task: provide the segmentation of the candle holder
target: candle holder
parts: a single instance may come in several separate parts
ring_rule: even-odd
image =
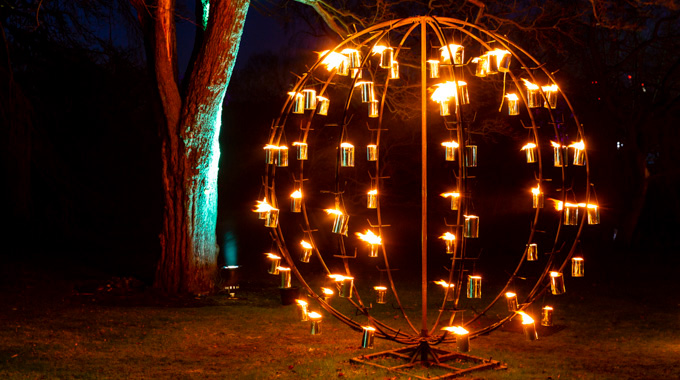
[[[469,275],[468,278],[468,286],[467,297],[470,298],[481,298],[481,284],[482,286],[481,280],[482,280],[481,276],[477,276]]]
[[[341,60],[338,65],[336,69],[336,74],[342,76],[348,76],[349,74],[349,63],[347,58],[345,56],[345,59]]]
[[[343,276],[340,282],[340,289],[339,296],[343,298],[351,298],[353,294],[353,282],[354,278],[352,277]]]
[[[445,157],[446,161],[455,161],[456,159],[456,150],[459,146],[457,142],[453,141],[449,141],[447,142],[443,142],[441,145],[445,147]]]
[[[392,68],[394,51],[392,47],[385,47],[381,53],[380,66],[382,68],[388,69]]]
[[[598,205],[592,204],[588,204],[586,208],[588,219],[588,224],[592,225],[599,224],[600,224],[600,214]]]
[[[461,198],[460,197],[460,193],[454,192],[451,196],[451,210],[455,211],[459,210],[460,202]]]
[[[573,257],[572,260],[572,277],[584,277],[584,259],[581,257]]]
[[[377,189],[372,189],[374,190],[370,190],[367,194],[367,208],[370,209],[376,209],[377,207]]]
[[[561,145],[555,142],[550,142],[553,148],[554,158],[554,167],[560,167],[567,166],[568,152],[567,146]]]
[[[446,253],[449,254],[453,254],[455,250],[455,235],[454,235],[449,232],[447,232],[438,238],[445,240],[446,249]]]
[[[376,329],[374,327],[368,326],[362,326],[363,332],[362,337],[361,348],[373,348],[374,342],[374,337]]]
[[[265,153],[265,163],[268,164],[274,164],[275,162],[275,151],[279,150],[278,149],[278,146],[272,145],[267,145],[264,147]]]
[[[291,272],[291,268],[285,267],[278,267],[278,270],[280,274],[281,282],[280,288],[285,289],[291,288],[292,286]]]
[[[440,64],[439,60],[437,60],[431,59],[433,60],[428,60],[427,62],[429,69],[429,78],[432,79],[436,79],[440,77],[439,72],[439,68]]]
[[[469,331],[461,326],[449,326],[442,329],[451,332],[455,335],[456,345],[456,350],[462,353],[469,352],[470,348]]]
[[[292,193],[290,197],[291,199],[291,212],[297,213],[301,212],[302,206],[302,195],[300,190],[296,190],[296,191]]]
[[[379,116],[379,102],[376,100],[372,100],[369,104],[369,118],[378,118]]]
[[[532,143],[529,143],[524,146],[523,146],[521,150],[524,150],[526,153],[526,157],[527,163],[535,163],[536,161],[537,148],[536,144]]]
[[[334,222],[332,232],[338,234],[343,235],[347,235],[348,229],[348,225],[349,215],[344,214],[342,213],[338,213],[340,214],[335,214]]]
[[[308,312],[308,317],[311,322],[311,335],[320,335],[321,333],[321,325],[322,317],[319,313],[315,312]]]
[[[293,97],[293,106],[292,113],[297,114],[303,114],[305,109],[305,99],[304,94],[291,92],[292,93],[288,93]]]
[[[305,89],[301,92],[304,96],[304,109],[307,110],[312,110],[316,109],[317,105],[317,102],[316,91],[312,89]]]
[[[497,69],[498,72],[502,72],[506,73],[510,71],[509,67],[511,62],[511,53],[506,50],[495,50],[494,53]]]
[[[389,78],[392,79],[398,79],[400,78],[399,63],[400,62],[394,61],[393,61],[390,69],[390,73]]]
[[[520,114],[519,105],[519,99],[517,95],[513,93],[509,94],[506,94],[505,96],[507,100],[508,104],[508,114],[511,116],[515,116]]]
[[[354,146],[351,144],[345,142],[341,144],[341,166],[344,167],[354,167]]]
[[[537,261],[538,259],[538,255],[537,244],[535,243],[531,243],[526,245],[527,254],[526,259],[527,257],[527,261]]]
[[[274,275],[279,275],[279,271],[278,267],[280,266],[281,261],[281,257],[273,254],[271,253],[266,253],[267,257],[271,260],[270,265],[270,269],[269,267],[268,273]]]
[[[374,289],[376,293],[376,303],[381,304],[385,304],[386,302],[386,298],[387,288],[384,286],[375,286]]]
[[[580,166],[584,166],[585,164],[585,146],[583,141],[579,141],[581,142],[574,143],[569,146],[570,147],[574,148],[573,165]]]
[[[313,248],[311,244],[304,240],[300,242],[303,249],[303,250],[299,258],[301,262],[305,263],[309,263],[313,252]]]
[[[449,104],[448,101],[443,101],[443,100],[439,102],[440,108],[440,116],[449,116],[450,114]]]
[[[440,48],[442,62],[448,62],[449,64],[460,65],[464,64],[464,48],[462,45],[452,44],[447,45],[449,46],[444,46]],[[453,62],[451,62],[451,55],[453,55]]]
[[[505,295],[507,303],[508,309],[510,312],[514,312],[518,310],[519,306],[516,293],[512,292],[506,292]]]
[[[544,206],[544,194],[540,191],[540,187],[537,186],[536,188],[532,188],[532,207],[535,208],[543,208]]]
[[[367,145],[367,161],[369,161],[373,162],[378,160],[378,149],[377,145],[373,144],[369,144],[371,145]]]
[[[545,108],[556,109],[557,104],[558,86],[555,84],[548,86],[543,86],[542,89],[545,96],[545,100],[544,105]]]
[[[550,274],[550,281],[551,293],[554,295],[559,295],[565,293],[566,290],[564,281],[563,274],[559,272],[553,271]]]
[[[347,49],[342,52],[346,53],[349,59],[349,68],[358,69],[356,68],[361,68],[361,56],[359,51],[354,49]]]
[[[578,218],[579,208],[577,204],[566,203],[564,209],[564,225],[577,225],[578,223]]]
[[[479,217],[470,215],[471,216],[465,215],[465,218],[463,232],[463,236],[466,238],[478,238],[479,232]]]
[[[297,160],[307,160],[308,158],[308,144],[303,142],[294,142],[292,145],[296,147],[296,156]]]
[[[532,89],[534,88],[528,88],[527,91],[527,103],[529,108],[541,108],[542,106],[541,95],[538,89],[539,88]]]
[[[374,87],[373,82],[369,81],[360,81],[362,82],[358,82],[355,86],[359,86],[360,87],[361,95],[361,99],[362,103],[368,103],[374,100]]]
[[[380,245],[374,244],[370,244],[370,246],[369,257],[374,258],[378,257]]]
[[[303,300],[298,299],[296,300],[297,308],[297,315],[299,320],[302,321],[307,321],[309,320],[308,315],[308,304],[307,302]]]
[[[442,286],[443,289],[446,296],[446,301],[455,301],[455,293],[453,290],[455,286],[455,284],[451,283],[447,283],[447,282],[443,280],[438,280],[440,281],[435,281],[435,284]]]
[[[523,319],[522,322],[522,326],[525,336],[529,341],[533,341],[538,339],[538,337],[535,325],[533,319],[527,320]]]
[[[458,91],[458,100],[460,105],[466,105],[470,103],[468,88],[467,83],[462,81],[458,81],[456,86]]]
[[[279,146],[278,149],[278,156],[277,161],[276,163],[278,167],[287,167],[288,165],[288,147],[286,146]]]
[[[472,61],[473,63],[477,63],[475,74],[475,76],[480,77],[486,77],[489,73],[490,75],[489,68],[488,55],[482,55],[482,56],[474,58]]]
[[[544,326],[549,327],[553,326],[553,308],[550,306],[546,306],[542,308],[542,310],[541,325]]]
[[[477,165],[477,146],[475,145],[468,145],[466,146],[465,155],[465,166],[468,167],[476,167]]]
[[[350,69],[350,77],[352,78],[356,78],[361,79],[363,76],[363,72],[361,68],[357,68],[355,69]]]
[[[321,96],[317,96],[317,102],[318,106],[317,113],[319,115],[325,116],[328,114],[329,106],[329,99],[325,97]]]
[[[265,226],[267,227],[274,228],[278,227],[279,213],[279,209],[273,208],[267,213],[265,220]]]
[[[334,294],[333,290],[322,286],[320,294],[320,298],[324,301],[329,302],[330,299]]]

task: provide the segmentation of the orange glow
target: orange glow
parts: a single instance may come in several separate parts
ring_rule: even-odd
[[[451,283],[450,284],[443,280],[438,280],[440,281],[435,281],[434,283],[441,286],[445,288],[451,288],[455,287],[455,284]]]
[[[333,290],[332,290],[328,288],[322,287],[321,289],[322,293],[326,296],[330,296],[334,294]]]
[[[324,210],[327,214],[332,215],[343,215],[343,212],[339,210],[335,209],[326,209]]]
[[[375,331],[377,330],[373,327],[369,326],[362,326],[362,329],[369,331]]]
[[[339,282],[346,280],[352,280],[355,278],[338,274],[332,274],[328,276],[328,277],[332,278],[334,281]]]
[[[459,86],[466,86],[468,83],[461,81],[455,82],[451,81],[447,81],[447,82],[434,85],[437,87],[433,93],[431,97],[432,100],[439,103],[448,102],[452,98],[457,98],[457,90]]]
[[[304,240],[302,240],[301,243],[300,243],[303,248],[308,249],[312,249],[312,245],[306,241]]]
[[[455,240],[455,235],[450,233],[451,232],[447,232],[438,238],[448,241],[452,241]]]
[[[302,146],[307,145],[306,143],[302,142],[295,142],[291,145],[296,146]]]
[[[540,187],[540,186],[535,187],[537,188],[532,188],[531,190],[532,194],[537,195],[541,194]]]
[[[551,277],[559,277],[560,275],[560,273],[556,271],[551,271],[550,274]]]
[[[439,195],[446,198],[447,197],[459,198],[460,197],[460,193],[458,192],[451,192],[447,193],[442,193]]]
[[[547,86],[543,86],[541,87],[543,92],[557,92],[558,88],[559,87],[555,84],[554,84]]]
[[[516,293],[512,292],[506,292],[505,295],[507,298],[511,298],[516,297]]]
[[[275,260],[279,260],[282,258],[278,256],[271,253],[266,253],[266,256],[270,259]]]
[[[326,67],[327,71],[331,71],[338,68],[342,64],[347,61],[347,57],[341,53],[332,52],[325,57],[321,63],[323,65]],[[318,54],[321,57],[325,55],[330,51],[326,50]]]
[[[524,83],[527,88],[527,89],[532,90],[538,90],[539,88],[539,86],[531,82],[526,79],[522,78],[522,79]]]
[[[510,93],[505,95],[505,97],[510,101],[515,101],[519,100],[518,96],[514,93]]]
[[[389,47],[382,45],[377,45],[373,47],[372,52],[374,54],[381,54]]]
[[[372,189],[374,190],[371,190],[367,193],[370,195],[377,195],[377,189]]]
[[[291,195],[290,194],[291,198],[295,198],[298,199],[302,198],[302,194],[300,190],[295,190]]]
[[[562,145],[556,142],[552,141],[551,140],[551,144],[553,148],[559,148],[563,147]]]
[[[465,335],[469,333],[470,332],[461,326],[446,326],[448,327],[443,327],[442,330],[446,330],[447,331],[452,332],[457,335]]]
[[[296,299],[296,302],[298,305],[306,307],[309,304],[306,301],[298,299]]]
[[[380,245],[382,241],[381,237],[376,235],[371,231],[367,229],[365,234],[364,234],[357,232],[356,235],[363,241],[367,242],[372,245]]]
[[[322,315],[316,312],[309,312],[308,315],[309,318],[314,320],[318,320],[322,318]]]
[[[257,212],[268,212],[275,208],[272,207],[272,206],[267,203],[266,198],[264,198],[263,201],[257,201],[256,209],[252,211]]]
[[[532,143],[528,143],[522,147],[521,150],[525,150],[532,149],[536,148],[536,144]]]
[[[457,51],[463,48],[463,46],[462,45],[452,44],[447,45],[449,46],[444,46],[440,48],[441,56],[441,60],[444,61],[450,61],[450,56],[449,52],[450,52],[455,55]]]
[[[442,142],[441,145],[448,148],[458,148],[459,146],[459,144],[455,141],[450,141],[446,142]]]
[[[355,147],[350,143],[346,142],[342,142],[344,143],[341,143],[341,147],[344,148],[351,148]]]
[[[290,271],[291,269],[292,268],[284,267],[280,267],[280,266],[276,268],[280,271]]]
[[[386,292],[387,288],[384,286],[376,286],[375,285],[374,290],[379,290],[377,291],[385,290]]]
[[[517,315],[518,313],[522,318],[522,323],[523,325],[532,324],[534,323],[534,319],[523,311],[517,311]]]
[[[584,150],[585,148],[584,141],[582,140],[579,142],[574,143],[570,145],[568,146],[570,147],[579,150]]]

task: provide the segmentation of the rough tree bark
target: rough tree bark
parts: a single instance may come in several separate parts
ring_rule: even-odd
[[[163,184],[165,203],[161,238],[161,255],[156,272],[155,287],[170,293],[207,294],[213,291],[217,265],[216,226],[217,200],[217,176],[219,156],[219,135],[221,124],[222,104],[237,55],[249,0],[229,0],[197,1],[198,24],[204,27],[191,68],[185,93],[180,92],[177,71],[174,0],[159,0],[153,4],[147,1],[132,0],[144,29],[153,35],[147,48],[152,49],[153,66],[165,118],[162,133]],[[208,17],[204,19],[204,11],[208,12]]]

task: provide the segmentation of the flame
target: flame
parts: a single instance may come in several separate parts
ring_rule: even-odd
[[[539,88],[539,86],[533,83],[532,83],[526,79],[522,78],[522,79],[524,83],[527,88],[527,89],[532,90],[538,90]]]
[[[368,147],[366,148],[377,147],[377,145],[375,144],[370,144],[366,146]]]
[[[441,145],[448,148],[458,148],[459,146],[459,144],[455,141],[449,141],[445,142],[442,142]]]
[[[298,299],[296,299],[296,303],[300,306],[306,307],[309,304],[306,301]]]
[[[335,209],[326,209],[324,210],[327,214],[332,215],[343,215],[343,212],[339,210]]]
[[[374,190],[370,190],[368,193],[368,195],[377,195],[377,189],[372,189]]]
[[[520,315],[522,318],[522,323],[523,325],[532,324],[534,323],[534,319],[524,312],[522,311],[517,311],[516,313]]]
[[[387,290],[387,287],[383,286],[376,286],[375,285],[374,290]]]
[[[516,297],[516,293],[512,292],[506,292],[505,294],[506,298],[511,298]]]
[[[363,241],[365,241],[372,245],[380,245],[382,241],[381,237],[376,235],[370,230],[366,230],[366,233],[364,234],[357,232],[356,235]]]
[[[499,61],[501,60],[503,56],[511,54],[508,50],[498,49],[494,49],[496,50],[488,51],[485,54],[485,55],[490,56],[495,56],[498,62]]]
[[[372,52],[374,54],[381,54],[389,47],[382,45],[377,45],[373,47]]]
[[[455,82],[451,81],[447,81],[447,82],[434,85],[437,87],[430,98],[434,101],[439,103],[448,102],[452,98],[457,98],[457,87],[467,85],[467,83],[462,81]]]
[[[578,261],[582,261],[585,260],[581,257],[574,257],[573,260]]]
[[[439,63],[440,61],[435,59],[431,59],[426,61],[428,63]]]
[[[280,271],[289,271],[292,269],[288,267],[282,267],[280,266],[276,268]]]
[[[581,141],[574,143],[568,146],[573,148],[575,149],[582,150],[586,149],[585,148],[584,142],[582,139]]]
[[[328,101],[329,99],[325,97],[321,96],[317,96],[317,99],[319,102]]]
[[[558,88],[559,87],[555,84],[554,84],[547,86],[543,86],[541,87],[543,92],[557,92]]]
[[[269,144],[265,146],[264,149],[268,149],[275,150],[279,149],[279,147],[275,145],[273,145]]]
[[[298,199],[302,198],[302,194],[300,190],[295,190],[291,195],[290,194],[291,198],[295,198]]]
[[[450,233],[451,232],[446,232],[441,236],[439,238],[447,241],[451,241],[455,240],[455,235]]]
[[[341,147],[344,148],[351,148],[355,147],[350,143],[346,142],[342,142],[344,143],[341,143]]]
[[[362,329],[369,331],[376,331],[376,329],[374,327],[370,326],[362,326]]]
[[[505,95],[505,97],[510,101],[515,101],[519,100],[518,96],[514,93],[510,93]]]
[[[448,327],[443,327],[442,329],[447,331],[452,332],[457,335],[465,335],[469,333],[470,332],[461,326],[446,326]]]
[[[306,241],[304,240],[302,240],[301,243],[300,243],[303,248],[308,249],[312,249],[312,245]]]
[[[458,50],[463,48],[463,46],[462,45],[452,44],[447,45],[449,46],[444,46],[440,48],[441,54],[441,60],[444,61],[450,60],[449,50],[454,56]]]
[[[549,306],[546,306],[542,308],[545,310],[553,310],[553,307]]]
[[[371,84],[374,82],[368,81],[358,81],[355,85],[355,87],[366,84]]]
[[[551,140],[551,144],[553,148],[561,148],[562,146],[562,145],[556,142],[552,141]]]
[[[472,218],[477,218],[477,216],[473,215],[464,215],[464,217],[466,220]]]
[[[532,194],[537,195],[541,194],[540,190],[540,186],[535,187],[537,188],[532,188],[531,190]]]
[[[451,288],[455,287],[455,284],[452,283],[450,284],[443,280],[438,280],[440,281],[435,281],[434,283],[443,287],[446,288],[446,287]]]
[[[587,208],[596,209],[598,208],[598,205],[596,204],[587,204],[586,208],[587,206]]]
[[[522,147],[521,150],[525,150],[532,149],[536,148],[536,144],[532,143],[528,143]]]
[[[266,253],[266,255],[269,259],[276,260],[280,260],[281,258],[281,257],[271,253]]]
[[[335,52],[329,52],[329,49],[319,53],[320,58],[328,54],[323,60],[320,64],[324,65],[329,72],[337,68],[347,60],[347,58],[345,55]]]
[[[458,192],[451,192],[447,193],[442,193],[439,195],[446,198],[447,197],[459,198],[460,197],[460,193]]]
[[[347,55],[351,54],[352,53],[358,52],[358,50],[350,48],[347,48],[342,51],[342,54]]]
[[[308,312],[308,314],[307,314],[310,319],[321,319],[322,317],[322,315],[316,312]]]
[[[551,271],[550,274],[551,277],[559,277],[560,275],[560,273],[556,271]]]
[[[303,94],[299,92],[295,93],[297,92],[288,92],[288,96],[289,95],[292,97],[304,97],[304,94]]]
[[[321,289],[322,293],[326,296],[330,296],[334,294],[333,290],[332,290],[328,288],[322,287]]]
[[[352,280],[355,278],[338,274],[330,274],[332,275],[328,275],[328,277],[332,278],[334,281],[339,282],[346,280]]]
[[[266,198],[263,198],[263,201],[257,201],[256,209],[252,211],[257,212],[268,212],[275,208],[272,207],[272,206],[267,203]]]
[[[308,144],[304,142],[303,142],[295,142],[291,145],[296,146],[303,146]]]

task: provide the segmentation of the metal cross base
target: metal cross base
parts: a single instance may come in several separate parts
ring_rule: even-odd
[[[447,351],[431,347],[427,341],[423,341],[418,344],[402,348],[365,355],[350,359],[350,362],[364,364],[407,375],[414,378],[431,380],[444,379],[448,379],[464,375],[474,371],[490,369],[508,369],[504,363],[490,359],[486,359],[460,353]],[[451,372],[435,377],[428,377],[416,375],[407,371],[419,365],[426,367],[437,367]],[[405,364],[390,366],[378,364],[372,361],[380,358],[388,358],[399,359],[406,362]],[[467,364],[464,368],[457,367],[445,363],[445,362],[454,360],[462,364]]]

